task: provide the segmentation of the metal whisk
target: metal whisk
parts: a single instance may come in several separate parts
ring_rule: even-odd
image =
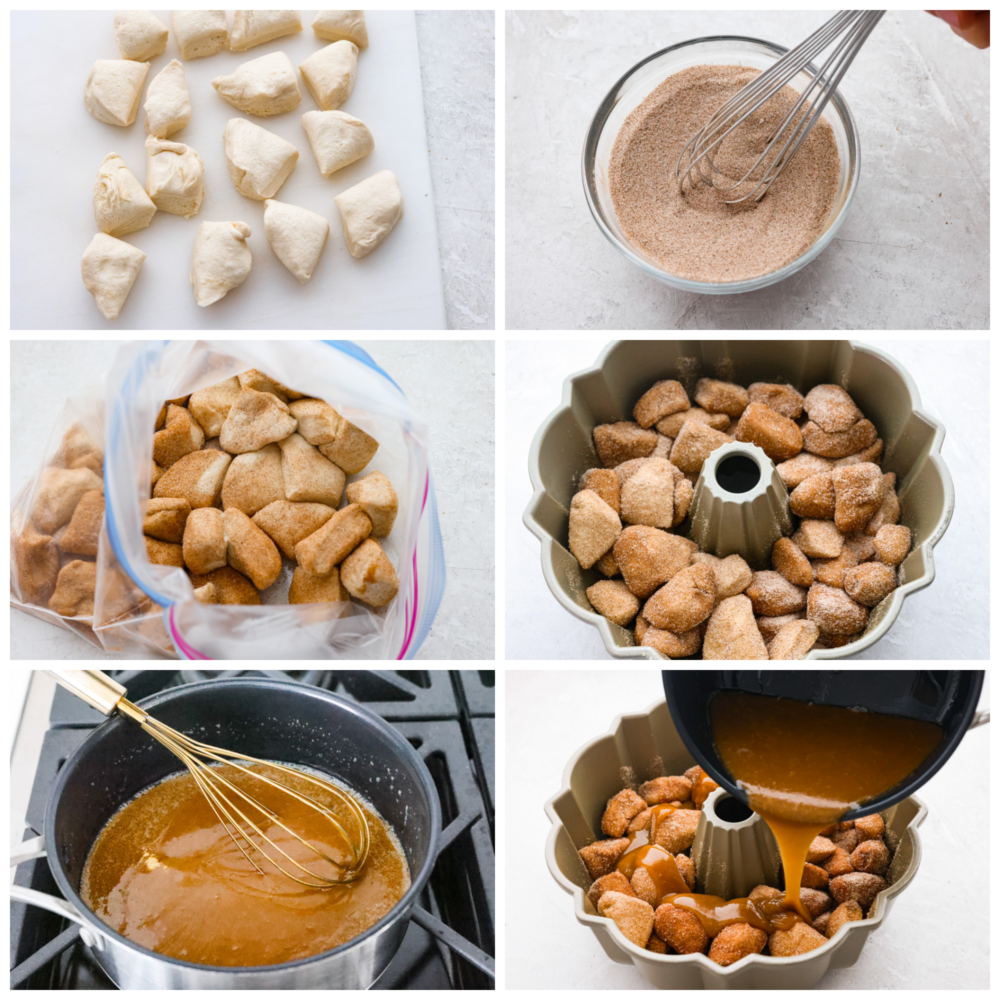
[[[304,886],[323,889],[351,882],[358,878],[369,854],[370,832],[365,814],[354,797],[331,782],[317,778],[303,771],[205,744],[190,738],[153,718],[125,698],[126,689],[102,672],[94,670],[49,671],[58,683],[107,716],[116,711],[135,721],[183,762],[235,844],[258,872],[264,874],[253,855],[258,855],[287,877]],[[350,862],[337,862],[286,825],[275,812],[225,777],[221,768],[210,766],[209,761],[232,767],[258,781],[264,782],[314,809],[328,820],[350,848]],[[235,761],[257,764],[312,783],[345,807],[357,829],[351,834],[328,808],[316,800]],[[332,867],[332,874],[322,874],[303,865],[265,834],[259,824],[265,819],[276,824],[320,859]],[[294,874],[280,861],[279,855],[301,874]],[[247,814],[247,810],[257,817],[256,821]]]
[[[868,36],[886,11],[840,11],[819,29],[743,88],[714,114],[705,126],[691,138],[679,156],[675,170],[675,178],[682,193],[685,180],[691,180],[694,169],[704,183],[714,187],[712,174],[719,173],[712,160],[712,155],[729,135],[780,91],[818,55],[836,42],[833,52],[775,131],[763,153],[738,182],[720,190],[727,195],[748,181],[763,164],[762,177],[749,192],[738,198],[727,199],[727,204],[736,204],[756,195],[754,201],[760,201],[802,144]],[[782,142],[781,149],[769,160],[776,146]],[[808,102],[808,109],[800,116],[800,111]]]

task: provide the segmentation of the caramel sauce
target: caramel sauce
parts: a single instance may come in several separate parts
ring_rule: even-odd
[[[658,897],[663,897],[675,893],[686,893],[690,891],[679,871],[674,857],[665,849],[654,844],[648,844],[628,851],[617,863],[617,870],[630,880],[638,868],[643,868],[652,878]]]
[[[326,952],[354,938],[387,914],[410,887],[410,876],[404,854],[392,831],[370,806],[359,800],[370,829],[371,849],[359,879],[349,884],[320,889],[302,886],[279,872],[258,854],[253,856],[264,873],[258,873],[234,842],[191,777],[186,771],[151,787],[122,807],[101,831],[87,858],[80,890],[82,898],[101,920],[135,943],[165,955],[197,964],[246,967],[279,964]],[[288,795],[226,767],[226,777],[276,812],[287,826],[338,862],[347,858],[349,846],[328,820]],[[278,826],[248,809],[243,810],[292,857],[315,872],[328,875],[330,867]],[[273,773],[278,780],[328,806],[348,830],[353,829],[345,808],[306,780]],[[302,875],[282,858],[286,870]]]
[[[661,897],[660,904],[667,903],[695,914],[699,919],[708,935],[714,937],[725,927],[735,923],[745,922],[765,931],[769,934],[776,930],[787,930],[800,920],[799,914],[786,909],[784,897],[757,901],[746,898],[726,900],[722,897],[704,894],[697,894],[688,892]]]
[[[784,908],[793,909],[811,924],[810,917],[800,899],[800,880],[810,844],[824,827],[898,784],[921,765],[938,744],[943,734],[939,726],[925,721],[735,691],[719,691],[709,704],[714,743],[722,761],[747,796],[750,807],[766,821],[778,843],[786,880]]]
[[[711,793],[720,787],[714,780],[710,778],[703,768],[698,765],[693,783],[691,795],[691,800],[694,808],[701,810],[705,802]]]

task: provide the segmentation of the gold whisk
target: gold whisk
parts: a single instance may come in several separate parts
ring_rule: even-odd
[[[48,671],[59,684],[107,716],[117,711],[136,722],[184,763],[213,810],[239,849],[259,873],[264,874],[252,855],[257,854],[287,877],[304,886],[323,889],[352,882],[359,877],[370,849],[370,831],[363,811],[354,797],[331,782],[316,778],[304,771],[201,743],[156,720],[126,698],[126,689],[101,671],[93,670]],[[351,849],[350,863],[336,861],[286,825],[275,812],[222,775],[220,769],[209,765],[208,760],[234,768],[291,796],[326,817]],[[357,828],[355,835],[350,833],[330,810],[315,799],[233,761],[257,764],[310,782],[345,806]],[[333,868],[333,875],[322,874],[304,866],[270,838],[245,811],[247,807],[281,827],[288,834]],[[275,856],[280,855],[306,878],[292,873]],[[243,807],[233,800],[234,795]]]

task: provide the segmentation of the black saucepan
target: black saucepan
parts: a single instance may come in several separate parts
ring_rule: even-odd
[[[864,707],[870,711],[933,722],[944,728],[944,737],[929,758],[900,784],[842,817],[848,820],[887,808],[911,795],[945,764],[972,723],[984,679],[984,671],[870,670],[776,670],[772,671],[736,670],[669,670],[661,672],[669,711],[684,744],[707,773],[732,795],[746,804],[746,795],[735,783],[719,757],[712,739],[708,705],[712,696],[719,690],[733,690],[843,707]]]
[[[395,830],[407,856],[412,886],[388,915],[356,938],[331,951],[291,963],[247,968],[223,968],[192,964],[142,948],[105,925],[85,905],[78,892],[88,851],[110,817],[137,792],[183,767],[179,761],[135,723],[115,715],[97,727],[63,766],[47,807],[44,833],[49,865],[61,891],[77,913],[83,937],[108,975],[123,989],[366,989],[380,976],[403,939],[411,911],[434,866],[439,846],[441,819],[438,795],[426,766],[404,738],[374,713],[324,690],[266,678],[238,678],[197,683],[174,688],[137,703],[164,723],[200,740],[265,759],[310,766],[338,778],[367,798]]]

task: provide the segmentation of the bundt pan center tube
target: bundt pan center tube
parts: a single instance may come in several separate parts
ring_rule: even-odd
[[[834,384],[846,389],[884,441],[881,471],[895,473],[901,523],[912,531],[912,548],[898,568],[898,587],[874,608],[859,639],[838,648],[812,649],[805,659],[836,659],[859,653],[885,636],[898,616],[906,597],[934,580],[933,549],[948,527],[954,508],[954,487],[941,453],[946,428],[923,410],[917,386],[899,363],[881,351],[855,341],[620,341],[609,344],[592,367],[565,379],[561,405],[542,423],[532,443],[528,461],[533,494],[523,516],[526,527],[540,539],[543,577],[558,602],[573,615],[597,628],[610,655],[618,658],[665,659],[656,649],[636,645],[634,634],[597,613],[587,598],[586,588],[605,578],[595,569],[584,570],[568,548],[569,510],[581,476],[589,469],[603,467],[594,447],[593,432],[597,425],[631,419],[635,403],[659,380],[677,380],[690,392],[700,378],[716,378],[746,386],[756,382],[785,383],[804,393],[817,385]],[[737,552],[755,569],[768,568],[769,545],[790,531],[787,490],[770,462],[756,446],[739,442],[718,448],[704,463],[687,518],[672,531],[698,542],[703,551],[722,556]]]

